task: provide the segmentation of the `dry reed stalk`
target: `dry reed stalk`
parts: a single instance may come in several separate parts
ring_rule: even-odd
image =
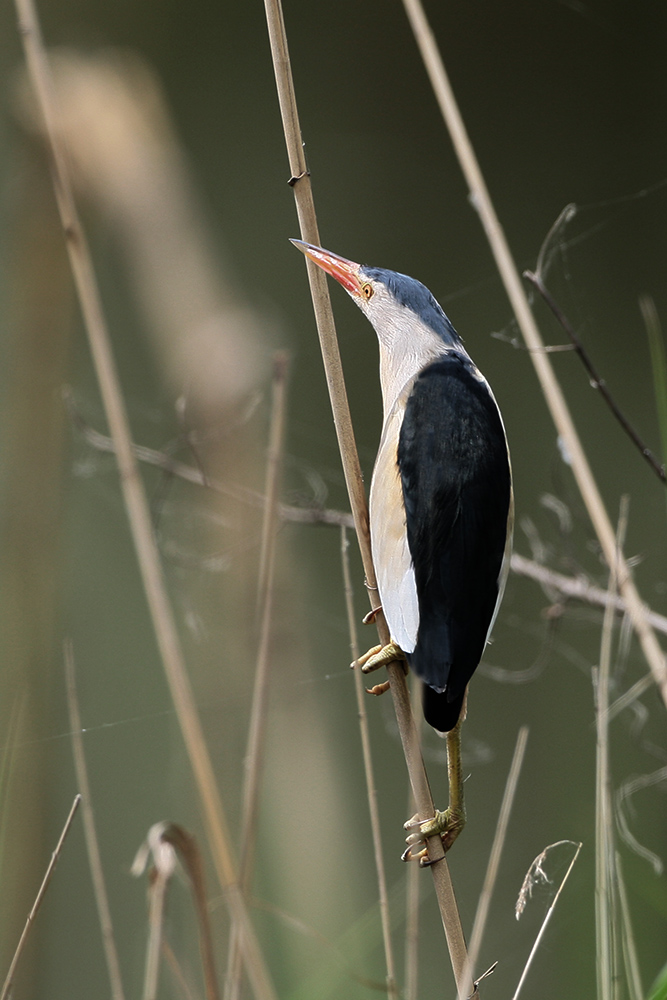
[[[415,865],[409,865],[407,875],[406,908],[405,953],[404,989],[405,1000],[417,1000],[418,994],[419,970],[419,928],[420,906],[420,887],[419,868]],[[412,704],[420,697],[421,680],[413,672],[410,682],[410,693]],[[408,803],[406,813],[409,817],[415,813],[415,807],[414,798],[410,789],[408,795]],[[421,737],[421,724],[418,731]]]
[[[240,840],[239,883],[246,899],[250,890],[257,830],[260,785],[264,759],[268,703],[276,539],[280,524],[279,497],[283,460],[286,414],[288,359],[284,352],[277,352],[274,357],[272,402],[265,485],[265,499],[258,579],[258,610],[260,629],[250,720],[244,764],[245,774],[243,789]],[[239,1000],[242,978],[242,967],[238,929],[234,923],[231,929],[225,991],[225,1000]]]
[[[524,724],[519,731],[504,793],[486,873],[470,937],[469,954],[470,973],[473,978],[487,920],[490,904],[498,873],[502,852],[506,839],[508,825],[524,757],[529,730]]]
[[[75,664],[72,643],[69,639],[64,642],[64,652],[67,698],[70,722],[72,746],[77,783],[82,796],[82,817],[87,851],[104,950],[113,1000],[124,1000],[121,971],[115,940],[107,890],[105,881],[95,823],[87,766],[83,745],[81,719],[76,685]]]
[[[76,794],[73,803],[32,907],[28,915],[24,929],[21,935],[0,994],[0,1000],[6,1000],[10,995],[17,968],[30,931],[43,900],[58,862],[65,840],[68,834],[76,812],[81,802],[81,794]]]
[[[343,377],[342,367],[325,274],[310,259],[305,258],[326,378],[346,483],[372,608],[378,606],[377,588],[371,555],[367,505]],[[280,0],[264,0],[275,76],[296,205],[302,240],[316,244],[320,243],[309,175],[305,159],[290,64],[285,28]],[[466,962],[466,947],[450,874],[440,836],[428,838],[427,845],[430,867],[458,991],[461,997],[471,996],[473,983],[464,977]],[[412,712],[402,664],[394,662],[387,667],[399,732],[419,816],[423,821],[433,817],[435,811]],[[380,642],[385,645],[391,638],[383,615],[378,613],[376,620]]]
[[[274,990],[237,882],[230,840],[221,799],[199,719],[166,589],[147,502],[132,445],[128,421],[91,257],[75,203],[65,150],[58,128],[58,118],[53,83],[33,0],[15,0],[27,67],[44,125],[44,133],[51,153],[54,189],[68,254],[119,469],[121,486],[143,584],[164,669],[197,786],[216,872],[233,920],[243,929],[242,938],[246,967],[257,1000],[274,1000]]]
[[[554,424],[567,452],[572,470],[609,568],[614,570],[629,616],[654,680],[667,707],[667,662],[647,617],[645,607],[633,582],[628,565],[624,560],[616,567],[616,548],[614,531],[582,446],[568,407],[529,305],[527,297],[509,247],[492,202],[457,104],[436,42],[427,20],[420,0],[403,0],[418,46],[469,189],[472,203],[479,215],[500,275],[527,347]]]
[[[366,707],[366,694],[360,670],[353,670],[358,713],[373,845],[378,882],[379,904],[387,974],[386,979],[388,1000],[398,1000],[398,993],[395,964],[391,936],[391,926],[388,896],[378,804]],[[341,525],[341,552],[346,608],[350,638],[350,650],[353,663],[359,658],[360,653],[357,632],[354,605],[354,595],[349,563],[347,528]]]

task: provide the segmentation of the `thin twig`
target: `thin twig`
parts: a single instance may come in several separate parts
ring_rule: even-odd
[[[583,576],[572,577],[554,570],[535,560],[529,559],[515,552],[511,557],[510,567],[513,573],[530,578],[544,587],[558,592],[561,596],[605,608],[610,602],[618,613],[628,613],[624,598],[618,594],[610,594],[607,589],[593,585]],[[267,498],[261,493],[239,485],[223,483],[206,476],[197,468],[174,459],[166,453],[133,443],[132,448],[137,459],[193,484],[203,486],[258,508],[265,508]],[[301,507],[279,503],[278,510],[282,520],[295,523],[354,527],[352,513],[320,507]],[[115,450],[112,439],[86,424],[68,396],[68,407],[74,423],[91,446],[97,450],[114,454]],[[667,617],[651,610],[648,605],[643,605],[647,620],[656,631],[667,634]]]
[[[608,566],[613,567],[616,556],[615,534],[585,454],[560,385],[556,378],[549,355],[544,351],[544,345],[508,244],[496,213],[458,107],[439,52],[420,0],[403,1],[444,119],[469,188],[471,201],[478,213],[497,266],[559,436],[563,441],[573,472]],[[629,616],[663,701],[667,707],[667,662],[645,613],[645,607],[633,582],[627,563],[623,561],[616,571],[619,589],[625,601]]]
[[[573,577],[562,574],[514,552],[511,561],[511,570],[518,575],[525,576],[558,593],[564,597],[573,599],[604,608],[611,606],[617,613],[627,614],[627,606],[622,596],[592,584],[583,576]],[[663,634],[667,634],[667,617],[651,610],[648,606],[644,605],[645,614],[652,627]]]
[[[398,1000],[398,992],[391,934],[391,926],[388,896],[379,813],[366,705],[367,696],[360,670],[353,670],[368,800],[373,844],[378,883],[379,904],[387,973],[386,977],[387,993],[390,1000]],[[350,647],[352,662],[356,661],[360,654],[357,633],[353,590],[349,562],[347,528],[341,526],[341,555],[348,626],[350,637]]]
[[[615,817],[620,835],[629,848],[653,866],[654,874],[658,877],[662,875],[664,868],[664,863],[661,857],[640,843],[631,832],[626,811],[626,801],[632,797],[637,791],[647,788],[659,783],[667,783],[667,766],[663,766],[654,772],[633,777],[625,781],[616,792],[615,801],[616,808]]]
[[[470,938],[469,951],[470,975],[475,978],[475,969],[488,916],[489,908],[499,869],[502,852],[506,838],[508,825],[524,757],[529,730],[524,724],[519,730],[510,769],[508,775],[484,882],[480,896]]]
[[[130,430],[91,257],[75,203],[65,150],[59,130],[54,87],[33,0],[15,0],[28,71],[42,116],[45,134],[51,154],[54,188],[68,254],[119,469],[120,482],[142,579],[163,665],[199,793],[217,874],[232,916],[243,928],[243,946],[249,976],[256,996],[262,1000],[273,1000],[274,991],[238,885],[224,810],[198,715],[166,589],[148,506],[132,445]]]
[[[86,760],[83,745],[81,720],[76,683],[74,654],[71,639],[64,642],[64,653],[67,695],[73,754],[78,786],[82,795],[82,818],[87,851],[99,921],[113,1000],[124,1000],[121,971],[115,940],[109,902],[96,829]]]
[[[631,424],[623,413],[610,392],[605,380],[598,371],[577,333],[562,309],[544,283],[541,273],[525,270],[523,275],[537,290],[569,338],[576,352],[583,364],[589,376],[592,388],[597,389],[619,424],[654,472],[663,483],[667,481],[665,469]]]
[[[0,994],[0,1000],[6,1000],[10,993],[17,967],[30,931],[49,885],[76,812],[81,802],[81,795],[77,793],[52,856],[41,885],[27,919],[16,949]]]
[[[379,603],[371,554],[367,504],[345,388],[342,367],[325,274],[316,264],[306,257],[307,270],[322,355],[346,484],[354,520],[371,606],[377,608]],[[280,0],[265,0],[269,36],[293,187],[302,239],[315,244],[320,243],[309,176],[306,164],[290,65],[285,28]],[[402,664],[394,662],[387,666],[400,737],[419,815],[422,820],[433,818],[435,811],[412,713]],[[455,897],[441,839],[436,836],[428,839],[427,844],[430,866],[458,990],[461,997],[471,996],[473,984],[463,978],[466,961],[466,947]],[[386,644],[390,637],[384,616],[380,612],[375,619],[381,643]]]
[[[264,759],[268,703],[269,675],[271,660],[271,638],[276,540],[280,521],[278,500],[282,470],[285,432],[288,365],[287,355],[280,351],[274,357],[272,406],[265,486],[265,500],[258,586],[258,611],[260,618],[260,633],[246,751],[244,759],[245,775],[243,790],[240,844],[239,882],[246,899],[251,885],[257,827],[260,785]],[[238,1000],[242,981],[242,966],[237,927],[233,924],[230,935],[225,997],[229,1000]]]

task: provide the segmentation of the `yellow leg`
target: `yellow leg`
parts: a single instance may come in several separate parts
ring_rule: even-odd
[[[426,838],[437,835],[441,835],[445,851],[449,850],[465,825],[465,815],[461,752],[461,729],[466,713],[464,708],[455,727],[446,735],[449,785],[449,805],[445,811],[435,810],[434,818],[422,822],[417,815],[413,817],[405,824],[405,829],[417,828],[416,832],[410,834],[406,839],[408,846],[402,857],[403,860],[419,860],[421,865],[428,865],[428,860],[425,848],[414,854],[412,848],[423,843]]]

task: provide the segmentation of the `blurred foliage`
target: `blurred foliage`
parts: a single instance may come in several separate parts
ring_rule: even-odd
[[[46,41],[75,55],[68,65],[94,74],[71,99],[80,144],[72,157],[135,440],[199,469],[228,489],[223,494],[145,467],[145,479],[191,676],[233,830],[238,826],[247,722],[257,641],[255,611],[261,516],[241,489],[263,490],[271,353],[286,345],[294,358],[283,500],[292,504],[346,509],[346,501],[300,255],[286,241],[297,232],[261,4],[116,4],[46,0],[40,7]],[[146,918],[144,891],[128,874],[132,858],[153,823],[171,820],[202,836],[198,807],[150,627],[111,454],[96,449],[81,428],[107,432],[54,210],[47,159],[30,122],[12,7],[0,12],[3,109],[0,121],[0,314],[0,656],[0,742],[4,748],[1,880],[0,972],[5,969],[75,790],[62,671],[62,638],[73,639],[94,806],[127,992],[138,996],[143,973]],[[543,239],[565,204],[576,201],[579,211],[551,248],[548,282],[598,363],[620,406],[656,451],[662,434],[650,388],[652,361],[637,298],[650,293],[660,319],[667,315],[667,157],[664,5],[612,2],[469,4],[459,1],[428,10],[496,206],[520,266],[533,267]],[[512,318],[399,5],[287,1],[285,11],[304,136],[324,245],[347,256],[419,276],[443,304],[500,401],[511,446],[517,498],[516,550],[605,587],[606,572],[523,350],[511,348]],[[279,535],[268,760],[264,780],[253,912],[280,997],[375,996],[383,968],[336,529],[289,523]],[[599,655],[600,609],[555,600],[525,579],[512,577],[488,654],[473,683],[464,737],[469,827],[450,856],[465,928],[471,925],[518,726],[531,725],[528,751],[480,965],[501,964],[483,988],[488,998],[511,995],[560,874],[554,871],[517,926],[512,913],[526,870],[546,845],[565,837],[585,843],[526,985],[549,1000],[594,994],[594,719],[591,671]],[[664,491],[609,417],[574,356],[563,352],[554,361],[612,517],[622,494],[630,494],[629,553],[643,598],[659,613],[667,611]],[[76,827],[65,846],[14,994],[52,1000],[108,989],[81,831]],[[405,871],[398,863],[408,806],[405,774],[387,698],[369,703],[397,950],[402,963]],[[339,289],[332,290],[362,463],[369,478],[381,420],[374,334]],[[663,968],[667,935],[665,878],[621,845],[643,983]],[[614,787],[665,762],[664,709],[653,688],[611,724]],[[440,997],[450,974],[427,876],[422,881],[420,998]],[[659,785],[633,795],[629,817],[636,839],[664,856],[665,796]],[[166,934],[197,991],[197,944],[186,893],[173,886]],[[647,671],[636,644],[621,621],[616,632],[613,696],[623,693]],[[447,788],[442,742],[427,732],[424,750],[437,804]],[[208,867],[219,968],[224,967],[228,921]],[[535,312],[552,344],[564,337],[538,302]],[[353,566],[359,617],[366,611],[359,562]],[[165,997],[184,995],[165,971]],[[78,420],[62,404],[69,385]],[[660,977],[651,997],[666,994]]]

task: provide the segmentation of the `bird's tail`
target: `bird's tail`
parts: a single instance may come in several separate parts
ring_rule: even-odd
[[[445,733],[453,729],[459,719],[465,695],[465,689],[461,695],[450,700],[448,690],[439,693],[427,684],[423,684],[423,712],[426,722],[440,733]]]

